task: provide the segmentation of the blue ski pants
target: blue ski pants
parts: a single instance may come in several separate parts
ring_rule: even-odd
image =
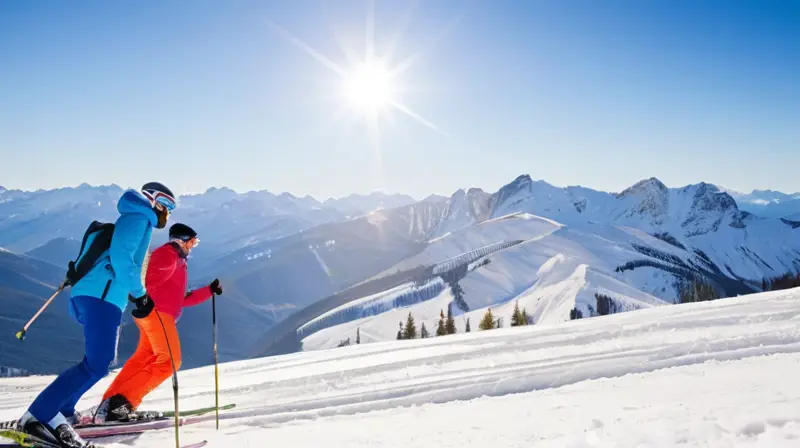
[[[118,329],[121,323],[122,313],[117,306],[94,297],[84,296],[71,297],[71,311],[76,320],[84,326],[85,354],[81,362],[63,372],[46,388],[38,396],[30,406],[28,410],[37,420],[43,423],[49,422],[59,413],[67,417],[74,414],[76,404],[85,393],[107,374],[116,354]]]

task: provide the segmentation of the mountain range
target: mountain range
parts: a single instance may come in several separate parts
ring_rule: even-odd
[[[394,339],[398,323],[410,312],[432,327],[442,311],[452,309],[463,332],[467,318],[475,323],[488,308],[507,315],[515,302],[528,309],[539,325],[569,319],[573,308],[588,316],[596,313],[595,294],[611,295],[620,310],[666,305],[678,301],[681,285],[696,277],[708,282],[723,296],[759,291],[762,279],[800,270],[799,226],[791,206],[798,196],[756,191],[747,197],[706,183],[670,189],[656,178],[646,179],[617,194],[580,187],[557,187],[522,175],[492,194],[477,188],[458,190],[450,198],[433,195],[419,202],[408,196],[377,194],[319,201],[313,198],[262,192],[239,193],[226,188],[212,188],[202,194],[183,196],[171,222],[186,222],[199,231],[201,242],[190,260],[190,277],[193,288],[220,277],[226,292],[217,302],[222,357],[227,360],[298,350],[335,347],[358,330],[364,342]],[[114,220],[121,188],[83,186],[32,192],[0,189],[0,246],[6,247],[7,270],[0,272],[0,286],[14,291],[13,300],[29,302],[13,319],[17,326],[54,290],[66,262],[74,255],[85,227],[92,220]],[[210,306],[188,308],[180,323],[187,367],[210,363]],[[0,366],[42,372],[40,359],[6,361],[4,356]],[[39,278],[41,270],[26,274],[32,281],[9,284],[17,272],[28,272],[33,261],[51,269],[45,278]],[[46,336],[62,326],[80,329],[57,307],[50,318],[63,320],[40,331]],[[784,205],[787,215],[758,214],[759,201]],[[123,359],[132,349],[125,341],[136,342],[135,329],[126,326],[121,351]],[[154,233],[153,248],[167,239],[164,231]]]
[[[586,316],[598,315],[598,296],[610,297],[615,309],[624,310],[661,306],[681,301],[681,290],[694,282],[708,283],[717,295],[724,297],[761,291],[763,279],[800,271],[800,234],[793,220],[758,216],[740,208],[731,194],[707,182],[671,189],[655,178],[645,179],[617,194],[580,187],[560,188],[524,175],[491,194],[475,188],[457,191],[448,201],[441,218],[421,251],[358,286],[357,292],[341,292],[324,309],[315,304],[313,312],[299,311],[286,322],[267,331],[251,352],[255,356],[293,351],[336,347],[349,339],[370,342],[395,339],[399,322],[404,322],[410,312],[418,323],[435,329],[441,313],[449,311],[457,317],[459,330],[464,331],[468,319],[476,324],[490,307],[496,315],[509,317],[515,304],[530,311],[533,320],[541,325],[569,320],[574,312]],[[429,268],[417,275],[420,266]]]

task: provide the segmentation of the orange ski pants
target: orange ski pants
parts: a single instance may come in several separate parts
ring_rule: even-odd
[[[140,338],[136,351],[123,367],[103,396],[103,401],[119,393],[125,397],[132,405],[134,409],[138,408],[144,397],[172,375],[172,366],[173,360],[176,372],[181,367],[181,356],[179,336],[174,318],[168,314],[153,310],[145,319],[133,319],[140,331]]]

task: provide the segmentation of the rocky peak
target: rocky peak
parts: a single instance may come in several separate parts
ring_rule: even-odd
[[[669,189],[659,180],[655,177],[643,180],[628,188],[617,195],[617,199],[623,199],[634,198],[638,200],[629,210],[628,217],[638,215],[654,217],[656,223],[662,223],[667,217],[669,209]]]
[[[717,186],[702,182],[684,188],[680,191],[685,194],[691,194],[691,206],[681,225],[686,231],[687,236],[701,235],[718,229],[721,225],[726,224],[734,228],[746,228],[744,221],[745,216],[741,213],[735,200],[729,193],[721,191]]]
[[[642,195],[667,195],[669,190],[667,186],[662,183],[659,179],[653,177],[651,178],[642,180],[618,194],[617,195],[618,198],[622,198],[641,194]]]
[[[499,189],[491,198],[489,205],[491,209],[497,208],[499,204],[503,204],[510,198],[525,190],[529,193],[532,193],[532,185],[533,181],[529,175],[525,174],[517,177],[515,180]]]

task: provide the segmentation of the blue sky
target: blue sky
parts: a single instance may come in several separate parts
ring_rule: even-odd
[[[580,185],[616,192],[640,179],[656,176],[672,187],[703,181],[745,191],[756,189],[800,190],[800,2],[780,1],[450,1],[359,1],[343,0],[140,2],[5,0],[0,7],[0,186],[25,189],[50,188],[83,183],[134,186],[157,179],[182,192],[199,192],[211,186],[228,186],[239,191],[266,189],[324,198],[380,190],[408,193],[421,198],[431,193],[448,194],[457,188],[477,186],[493,191],[523,172],[557,185]],[[391,55],[390,68],[411,57],[413,62],[394,78],[396,102],[421,120],[390,106],[379,111],[377,124],[342,98],[342,78],[290,39],[290,34],[349,73],[348,54],[365,57],[370,11],[374,11],[374,54]]]

